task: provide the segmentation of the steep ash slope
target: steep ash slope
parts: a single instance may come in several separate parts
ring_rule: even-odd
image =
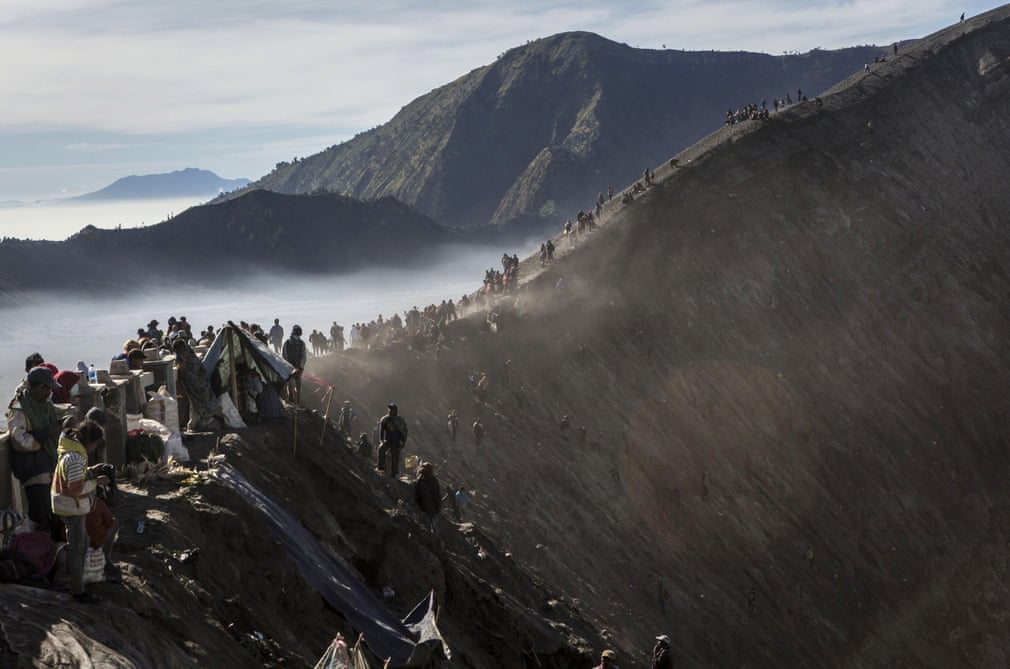
[[[504,308],[500,334],[483,334],[470,322],[450,327],[451,350],[436,363],[412,353],[391,351],[366,359],[343,357],[324,373],[373,414],[394,397],[417,424],[412,448],[445,464],[446,475],[484,490],[496,514],[477,521],[570,596],[626,651],[621,665],[642,666],[652,633],[671,633],[679,656],[698,666],[997,666],[1010,656],[1001,621],[1010,599],[1002,553],[1010,534],[1006,485],[1010,368],[1010,238],[1006,224],[1010,195],[1001,176],[1010,173],[1010,119],[1002,112],[1010,94],[1010,10],[1003,8],[932,36],[899,58],[851,80],[823,100],[799,106],[763,125],[725,130],[681,157],[686,169],[660,171],[664,181],[632,205],[609,208],[606,226],[537,280],[523,300],[525,317]],[[490,434],[483,446],[449,447],[441,431],[445,414],[454,405],[467,423],[480,415]],[[493,387],[486,405],[472,401],[465,377],[469,370],[488,371]],[[585,445],[557,429],[562,413],[589,430]],[[659,581],[673,592],[663,616],[656,596]]]

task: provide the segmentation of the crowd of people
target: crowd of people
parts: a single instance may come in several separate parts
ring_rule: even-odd
[[[514,291],[518,286],[519,259],[517,255],[511,255],[504,253],[501,258],[502,270],[497,270],[493,267],[486,270],[480,294],[486,296],[491,296],[499,294],[503,294]],[[554,244],[550,244],[552,253]],[[543,265],[543,259],[540,264]]]
[[[734,125],[745,121],[760,120],[767,120],[770,116],[767,100],[763,99],[759,104],[755,102],[746,105],[735,110],[728,108],[723,125]],[[772,103],[774,111],[777,112],[794,103],[790,93],[787,93],[784,99],[774,98]],[[803,94],[802,89],[797,89],[796,103],[807,101],[807,97]]]
[[[66,571],[69,578],[69,593],[76,602],[92,604],[99,600],[84,588],[85,559],[89,549],[99,551],[104,561],[102,576],[108,582],[119,582],[121,573],[112,556],[117,526],[106,501],[112,496],[114,466],[97,461],[96,454],[104,442],[107,418],[101,409],[92,409],[79,421],[71,415],[61,417],[52,400],[54,393],[68,390],[54,378],[53,367],[37,352],[26,358],[24,378],[15,391],[7,410],[11,471],[23,487],[27,504],[27,517],[13,518],[4,524],[3,548],[0,552],[0,581],[15,581],[27,578],[50,579],[54,576],[56,542],[66,542]],[[26,524],[27,531],[15,534],[14,530]],[[39,559],[51,553],[52,560]]]
[[[113,465],[95,461],[104,441],[106,417],[100,409],[90,410],[82,420],[60,420],[53,402],[70,403],[81,384],[86,384],[94,367],[79,360],[76,369],[61,371],[35,353],[26,360],[26,376],[8,407],[8,423],[11,434],[11,462],[15,477],[24,485],[30,529],[67,543],[70,594],[80,603],[98,602],[85,588],[83,577],[87,549],[100,548],[106,560],[105,579],[115,583],[120,577],[112,552],[118,530],[107,500],[115,487]],[[288,362],[296,370],[284,391],[289,402],[301,403],[301,380],[309,358],[350,347],[369,349],[402,340],[439,344],[446,336],[446,325],[471,312],[491,308],[494,300],[515,291],[519,283],[519,255],[503,253],[501,270],[487,269],[481,289],[454,302],[451,298],[386,318],[381,314],[371,321],[351,324],[345,341],[344,328],[334,321],[327,331],[313,329],[304,342],[301,325],[292,325],[288,336],[278,317],[267,330],[257,323],[240,322],[237,327]],[[155,318],[135,332],[110,359],[110,371],[116,363],[129,370],[143,370],[146,361],[174,355],[178,395],[185,401],[188,417],[186,432],[215,430],[223,427],[221,401],[201,360],[202,351],[213,344],[220,331],[211,324],[195,333],[186,316],[168,318],[164,330]],[[357,415],[347,400],[337,414],[336,429],[342,441],[371,462],[374,450],[376,471],[399,481],[409,426],[392,402],[374,429],[375,447],[368,433],[356,430]],[[431,461],[417,463],[413,498],[424,524],[435,533],[444,507],[456,523],[465,522],[472,493],[461,484],[440,485]],[[281,416],[280,397],[251,370],[236,369],[238,388],[256,398],[273,396],[273,409],[260,415]],[[607,188],[607,201],[601,191],[592,211],[578,211],[575,224],[568,220],[563,231],[574,246],[576,237],[593,230],[613,189]],[[477,403],[488,401],[489,375],[473,371],[469,380]],[[447,439],[455,445],[462,424],[458,411],[452,409],[446,419]],[[481,445],[487,433],[479,415],[469,425],[474,445]],[[554,239],[547,239],[540,248],[541,266],[554,262]],[[647,169],[642,180],[650,187],[655,175]],[[603,659],[614,659],[613,651],[605,651]]]

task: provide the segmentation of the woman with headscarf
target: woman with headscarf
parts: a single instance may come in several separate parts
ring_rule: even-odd
[[[86,525],[86,516],[91,512],[96,485],[109,483],[109,478],[101,473],[109,466],[102,463],[88,468],[88,454],[96,450],[104,436],[101,428],[95,423],[86,420],[60,434],[57,455],[57,463],[51,486],[51,503],[53,513],[63,519],[66,527],[68,546],[67,564],[70,577],[70,592],[76,601],[90,604],[99,603],[98,599],[85,591],[83,580],[84,562],[89,543]]]
[[[54,379],[60,388],[53,391],[52,400],[55,404],[68,404],[72,402],[72,398],[76,393],[76,388],[81,378],[76,372],[68,370],[65,370],[55,373]]]
[[[214,417],[219,414],[218,402],[213,392],[208,375],[200,359],[184,339],[180,337],[173,342],[172,349],[176,356],[177,378],[178,384],[189,403],[189,419],[186,431],[195,431],[214,427]]]

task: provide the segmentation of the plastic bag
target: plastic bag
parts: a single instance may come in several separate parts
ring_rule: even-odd
[[[102,582],[105,580],[104,575],[104,568],[106,563],[103,551],[100,547],[90,547],[85,555],[83,577],[83,583],[88,584]]]
[[[190,457],[188,449],[184,444],[180,434],[174,434],[165,441],[165,459],[172,458],[178,462],[190,462]]]
[[[149,399],[143,407],[144,417],[155,420],[165,425],[173,433],[180,433],[178,405],[176,398],[171,396],[163,385],[157,392],[148,392]]]
[[[140,421],[145,418],[143,414],[137,414],[127,413],[127,432],[140,429]]]
[[[231,398],[227,393],[223,393],[218,397],[220,410],[224,418],[227,428],[238,429],[247,427],[240,415]]]

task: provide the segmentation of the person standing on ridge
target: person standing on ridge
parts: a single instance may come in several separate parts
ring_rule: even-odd
[[[380,444],[378,451],[378,464],[380,470],[384,470],[388,452],[390,460],[388,472],[391,478],[398,478],[401,458],[401,452],[405,444],[408,434],[408,430],[405,420],[398,415],[398,407],[394,402],[387,406],[387,414],[380,420],[379,429]]]
[[[340,436],[347,444],[351,443],[353,438],[352,436],[353,425],[356,419],[356,415],[349,400],[345,400],[339,414],[337,421],[337,429]]]
[[[671,641],[669,636],[665,635],[656,636],[656,644],[653,651],[652,669],[673,669],[673,662],[669,647]]]
[[[463,522],[466,516],[465,514],[469,501],[469,495],[462,484],[460,485],[454,494],[454,499],[457,517],[456,518],[457,522]]]
[[[334,321],[331,327],[331,336],[334,350],[339,351],[343,351],[345,347],[344,328]]]
[[[274,318],[274,325],[270,329],[268,335],[271,343],[274,349],[274,352],[280,354],[284,338],[284,329],[279,323],[279,319]]]
[[[447,427],[453,444],[455,445],[459,426],[459,419],[457,411],[454,407],[447,416]]]
[[[415,484],[414,497],[419,508],[426,518],[429,527],[433,532],[435,529],[435,521],[441,510],[441,487],[435,475],[432,463],[425,460],[420,466]]]
[[[474,437],[474,441],[476,445],[480,445],[482,441],[484,434],[484,427],[481,422],[481,421],[478,417],[474,422],[472,426],[472,430]]]
[[[307,361],[307,351],[305,343],[301,340],[302,328],[297,324],[292,327],[291,334],[288,340],[284,342],[282,355],[285,360],[296,369],[288,385],[289,399],[295,404],[300,404],[301,376]]]

